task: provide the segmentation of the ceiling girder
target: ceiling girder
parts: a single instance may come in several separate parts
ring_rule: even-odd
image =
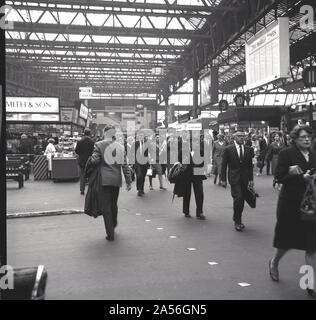
[[[168,4],[150,3],[146,2],[124,1],[112,1],[90,0],[88,2],[85,0],[67,0],[67,3],[63,0],[32,0],[27,2],[28,6],[42,4],[50,5],[53,9],[53,5],[60,5],[64,6],[67,5],[75,8],[79,6],[86,10],[92,7],[98,7],[102,10],[108,8],[116,8],[134,10],[138,9],[149,10],[174,11],[180,11],[183,13],[217,12],[222,11],[235,11],[235,12],[240,10],[238,7],[230,5],[225,6],[219,5],[210,5],[206,6],[204,5],[198,6],[190,5]],[[41,8],[45,8],[45,6],[38,6]],[[10,0],[8,3],[12,3]],[[20,3],[22,2],[16,1]]]
[[[158,58],[148,57],[138,57],[132,56],[128,57],[122,56],[109,56],[81,55],[83,54],[77,55],[54,54],[54,58],[58,61],[62,60],[63,62],[77,60],[75,61],[80,61],[85,62],[83,61],[104,62],[110,62],[121,63],[119,62],[125,63],[125,60],[127,60],[126,62],[136,61],[140,61],[145,63],[149,62],[153,63],[158,66],[161,65],[166,67],[172,63],[175,59],[167,58],[162,58],[156,57]],[[7,57],[22,59],[36,59],[40,58],[40,60],[46,60],[42,58],[49,58],[52,56],[49,54],[38,53],[28,52],[19,53],[11,52],[6,52]]]
[[[67,34],[83,35],[85,34],[94,35],[113,36],[136,37],[163,38],[186,39],[210,39],[211,35],[206,35],[202,33],[190,30],[170,29],[161,29],[139,28],[129,28],[101,26],[71,25],[62,24],[42,23],[20,22],[14,22],[14,31],[20,32],[37,33]]]
[[[98,43],[94,42],[90,43],[88,42],[44,41],[32,40],[14,39],[6,39],[6,49],[23,49],[27,48],[29,50],[64,50],[81,51],[85,52],[88,51],[99,52],[120,53],[125,53],[165,55],[189,55],[186,53],[184,53],[184,48],[179,46],[150,45],[130,44]]]
[[[153,63],[142,64],[138,63],[99,63],[97,64],[90,61],[86,62],[79,59],[77,61],[47,60],[33,59],[25,57],[25,59],[19,59],[19,61],[16,59],[8,56],[6,60],[13,62],[14,59],[16,63],[20,63],[25,64],[32,66],[59,66],[68,67],[66,66],[73,67],[89,67],[98,69],[113,68],[126,68],[138,70],[141,69],[146,70],[150,70],[155,67],[159,66],[159,64]],[[173,66],[173,68],[183,68],[183,66]]]

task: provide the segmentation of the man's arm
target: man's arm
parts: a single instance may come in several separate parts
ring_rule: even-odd
[[[80,141],[78,141],[75,148],[75,153],[79,155],[80,155],[80,143],[81,145]]]
[[[250,187],[253,187],[254,185],[253,166],[254,168],[252,160],[254,156],[254,152],[252,148],[250,150],[250,156],[248,170],[249,168],[249,179]]]
[[[131,188],[132,179],[131,178],[131,171],[127,163],[127,158],[125,150],[124,149],[122,150],[123,154],[123,158],[122,169],[125,179],[127,186],[127,187],[128,192]]]
[[[227,146],[224,150],[224,152],[222,158],[222,163],[220,176],[220,180],[225,184],[227,184],[227,174],[228,158],[228,148]]]
[[[100,149],[97,144],[94,147],[93,154],[92,152],[91,159],[91,164],[95,167],[101,162],[102,158],[102,157]]]

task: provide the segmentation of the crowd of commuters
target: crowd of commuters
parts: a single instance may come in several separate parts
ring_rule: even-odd
[[[316,165],[316,150],[311,130],[308,126],[298,126],[289,134],[278,132],[260,134],[253,132],[247,134],[242,130],[238,130],[232,134],[224,134],[215,132],[211,135],[200,132],[196,136],[191,132],[169,132],[163,137],[152,131],[141,130],[134,136],[117,135],[113,127],[107,125],[104,129],[104,137],[92,139],[90,129],[85,129],[83,138],[77,143],[75,150],[80,168],[80,193],[85,195],[85,186],[88,180],[89,186],[85,206],[86,213],[95,217],[103,215],[107,241],[114,241],[117,223],[119,190],[122,185],[122,171],[125,177],[127,191],[131,190],[131,181],[136,180],[137,197],[145,196],[146,177],[148,177],[149,190],[153,190],[153,179],[158,176],[160,190],[165,190],[164,179],[177,167],[182,173],[174,184],[173,195],[183,198],[182,212],[186,218],[191,218],[190,209],[191,191],[193,186],[196,206],[196,219],[206,220],[203,208],[204,195],[203,182],[207,177],[214,176],[214,183],[226,188],[228,179],[233,200],[233,218],[235,231],[242,232],[246,228],[242,220],[242,216],[248,191],[254,188],[254,176],[262,175],[266,166],[265,174],[273,176],[273,186],[280,190],[277,208],[277,220],[273,245],[276,249],[274,256],[269,262],[269,272],[272,280],[279,281],[279,261],[292,248],[306,251],[306,264],[311,265],[316,271],[316,221],[308,222],[300,220],[300,207],[306,188],[306,183],[312,179]],[[44,153],[48,155],[55,153],[54,139],[49,139]],[[315,299],[316,293],[311,287],[307,293]]]

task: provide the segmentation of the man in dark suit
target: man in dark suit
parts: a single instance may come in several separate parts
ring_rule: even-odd
[[[233,198],[233,207],[234,213],[233,218],[235,225],[235,229],[238,231],[242,231],[245,227],[242,223],[242,213],[244,208],[244,204],[248,187],[253,187],[253,164],[252,160],[254,156],[253,149],[244,144],[245,138],[245,133],[241,131],[237,131],[234,135],[234,144],[227,147],[224,151],[222,163],[221,176],[222,186],[227,187],[227,166],[228,168],[228,180],[231,186],[231,194]]]
[[[138,193],[136,194],[139,196],[143,196],[144,194],[144,187],[145,179],[148,167],[149,167],[148,162],[149,161],[148,156],[148,149],[149,145],[147,141],[147,137],[145,135],[143,131],[139,131],[138,136],[138,140],[134,142],[130,150],[129,159],[135,160],[135,162],[136,184]]]
[[[267,153],[268,148],[267,143],[263,136],[259,136],[259,155],[257,159],[258,163],[257,166],[260,162],[259,171],[260,169],[260,174],[262,174],[265,163],[264,160]]]
[[[84,194],[85,190],[85,180],[84,176],[85,166],[88,159],[92,154],[94,147],[94,142],[90,137],[91,132],[89,128],[84,129],[84,137],[79,141],[78,142],[75,149],[75,153],[79,155],[78,164],[79,164],[80,172],[80,191],[82,195]]]

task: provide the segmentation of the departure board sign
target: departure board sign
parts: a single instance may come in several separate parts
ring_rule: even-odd
[[[247,42],[245,47],[246,49],[246,67],[247,89],[250,90],[272,82],[281,78],[288,78],[290,75],[290,63],[289,18],[285,17],[282,17],[272,24],[258,33]]]

